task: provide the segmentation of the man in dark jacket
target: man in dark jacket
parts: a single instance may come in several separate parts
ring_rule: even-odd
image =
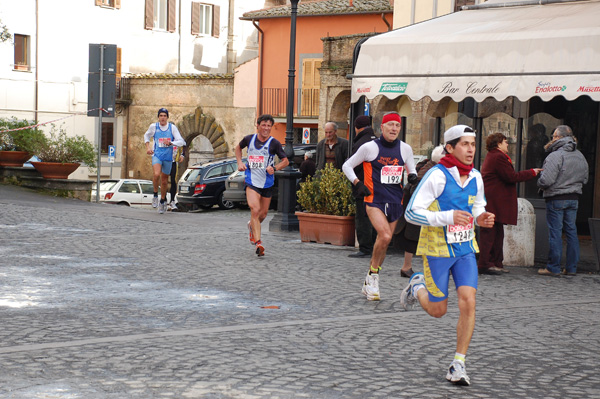
[[[549,251],[547,267],[538,270],[538,274],[548,276],[558,276],[561,270],[560,265],[562,251],[562,233],[564,229],[567,241],[567,251],[565,271],[565,275],[575,275],[580,253],[576,224],[579,197],[582,193],[582,186],[587,183],[589,174],[589,166],[583,154],[576,149],[577,142],[570,127],[565,125],[560,125],[554,131],[552,140],[545,147],[548,154],[543,165],[543,170],[538,181],[538,185],[543,191],[543,196],[546,201],[546,216],[549,233]]]
[[[327,122],[324,127],[326,137],[317,144],[316,151],[316,169],[320,170],[324,168],[326,163],[331,163],[334,168],[341,169],[343,164],[348,157],[348,151],[349,143],[347,139],[336,136],[338,127],[336,123],[332,122]]]
[[[376,232],[367,216],[364,201],[364,197],[358,193],[356,187],[352,185],[353,195],[356,201],[355,227],[357,238],[359,245],[359,251],[348,255],[349,257],[362,258],[370,258],[376,237]],[[352,148],[352,156],[364,144],[377,138],[371,126],[371,120],[369,116],[363,115],[356,118],[354,122],[354,127],[356,135]],[[362,182],[364,179],[364,173],[362,164],[353,169],[358,177]]]

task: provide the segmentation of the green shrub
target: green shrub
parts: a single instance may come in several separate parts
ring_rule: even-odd
[[[37,148],[44,143],[45,137],[44,133],[37,128],[26,129],[0,133],[0,151],[26,151],[33,154]],[[9,118],[11,119],[0,118],[0,131],[17,129],[29,126],[35,123],[25,120],[19,120],[15,117]]]
[[[355,203],[352,194],[351,184],[342,171],[333,167],[329,164],[326,164],[324,169],[317,172],[314,178],[308,177],[307,181],[300,184],[300,189],[298,192],[298,203],[306,212],[339,216],[351,216],[355,214]]]
[[[94,145],[88,139],[83,136],[67,136],[66,131],[61,128],[57,129],[55,125],[52,125],[50,137],[45,136],[44,143],[36,148],[35,153],[41,161],[48,162],[71,163],[83,163],[91,168],[96,168],[96,163],[97,151]]]

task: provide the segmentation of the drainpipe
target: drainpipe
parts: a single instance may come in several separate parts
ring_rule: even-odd
[[[233,73],[234,71],[236,60],[236,55],[233,47],[234,35],[234,31],[233,27],[234,21],[234,6],[235,0],[229,0],[228,19],[228,27],[227,50],[227,73]]]
[[[388,27],[388,31],[391,31],[392,30],[392,26],[390,24],[387,20],[384,13],[383,14],[382,12],[381,17],[383,21],[387,26]]]
[[[263,47],[264,33],[257,24],[256,20],[252,20],[253,24],[259,33],[259,65],[258,74],[259,72],[258,81],[258,99],[257,116],[262,115],[263,111],[262,102],[263,104],[263,96],[262,92],[263,82],[263,67],[262,69],[263,61]]]
[[[35,73],[34,96],[34,119],[37,124],[38,120],[38,109],[39,101],[38,97],[39,89],[39,85],[38,81],[39,77],[39,19],[39,0],[36,0],[35,5],[36,32],[35,45]]]

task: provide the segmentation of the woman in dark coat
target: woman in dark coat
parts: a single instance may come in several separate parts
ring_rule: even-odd
[[[480,229],[478,244],[480,249],[478,265],[480,274],[499,274],[509,271],[503,267],[503,250],[504,224],[517,225],[518,209],[516,183],[525,181],[535,178],[542,169],[537,168],[516,172],[508,155],[508,142],[506,136],[501,133],[493,133],[486,139],[486,146],[488,151],[481,170],[484,183],[484,190],[487,203],[486,211],[495,214],[495,222],[493,227],[488,229]]]

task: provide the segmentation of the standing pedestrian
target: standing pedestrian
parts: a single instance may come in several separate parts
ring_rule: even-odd
[[[486,140],[486,147],[488,152],[484,161],[481,172],[483,178],[487,204],[485,209],[494,214],[495,218],[494,226],[489,229],[481,229],[478,242],[480,247],[480,251],[478,263],[479,274],[502,274],[510,271],[503,264],[504,224],[517,225],[518,209],[516,183],[525,181],[535,178],[542,169],[536,168],[515,172],[511,159],[508,154],[508,139],[503,133],[492,133]]]
[[[352,186],[352,193],[356,203],[355,223],[356,235],[359,246],[359,250],[347,256],[357,258],[370,258],[372,253],[374,243],[376,239],[376,232],[371,223],[367,215],[366,208],[364,201],[364,197],[358,193],[355,185]],[[356,118],[354,122],[354,127],[356,134],[352,148],[352,155],[354,155],[362,145],[377,138],[371,126],[371,118],[365,115],[361,115]],[[361,163],[354,168],[355,174],[360,181],[364,181],[364,175],[363,164]]]
[[[449,277],[452,273],[458,298],[459,316],[456,330],[457,334],[455,355],[446,375],[446,380],[459,385],[471,385],[465,366],[465,358],[475,325],[475,309],[478,274],[475,254],[478,250],[474,232],[474,222],[482,227],[492,227],[494,223],[494,214],[485,211],[484,185],[481,174],[472,167],[475,154],[475,133],[469,126],[459,125],[450,128],[444,133],[445,149],[446,155],[423,178],[407,207],[405,216],[408,221],[422,226],[416,255],[423,255],[424,273],[414,273],[401,295],[400,302],[405,309],[410,309],[417,301],[429,315],[439,318],[447,312]]]
[[[315,175],[316,169],[316,165],[313,157],[314,151],[306,151],[304,157],[304,161],[300,165],[299,169],[302,175],[301,176],[300,182],[306,182],[307,178]]]
[[[251,218],[248,224],[250,242],[255,246],[255,253],[259,256],[264,256],[264,247],[261,240],[261,223],[266,218],[272,197],[275,171],[280,170],[288,166],[289,162],[280,142],[271,136],[271,130],[275,119],[270,115],[264,114],[257,119],[257,133],[245,136],[235,147],[235,154],[239,171],[245,171],[245,187],[247,202],[251,212]],[[242,163],[242,149],[247,147],[247,163]],[[275,165],[274,161],[275,155],[279,157],[281,161]]]
[[[169,207],[173,210],[178,210],[175,199],[177,191],[177,177],[179,168],[179,164],[185,159],[185,145],[183,146],[173,146],[173,161],[170,176],[170,202]]]
[[[327,163],[331,163],[334,168],[340,169],[345,161],[348,157],[349,143],[345,138],[338,137],[337,134],[338,125],[334,122],[327,122],[324,127],[325,134],[325,138],[318,143],[316,149],[316,169],[319,170],[323,169]]]
[[[386,255],[387,248],[392,238],[398,219],[403,215],[402,201],[402,180],[404,169],[408,171],[410,180],[416,177],[412,148],[398,138],[401,126],[400,114],[395,113],[384,114],[381,127],[382,135],[376,140],[370,141],[359,148],[357,152],[344,163],[342,168],[346,176],[356,187],[356,192],[364,198],[367,214],[373,226],[377,232],[377,237],[374,244],[368,273],[363,284],[362,293],[371,301],[380,301],[379,278],[379,273]],[[354,172],[354,168],[362,163],[364,170],[364,182],[359,179]]]
[[[171,173],[173,158],[173,146],[179,146],[186,145],[177,127],[168,121],[169,115],[167,108],[160,108],[158,111],[158,122],[151,124],[144,135],[145,146],[147,155],[152,155],[153,181],[153,197],[152,206],[158,209],[159,214],[164,214],[167,208],[166,198],[168,183],[168,179]],[[158,198],[158,191],[160,183],[161,195],[160,204]],[[150,139],[153,138],[153,148],[150,147]]]
[[[582,193],[582,186],[587,183],[589,174],[589,166],[583,154],[576,149],[577,142],[570,127],[566,125],[560,125],[554,131],[552,139],[545,147],[548,154],[543,165],[543,170],[537,184],[543,191],[543,196],[546,202],[546,216],[549,234],[549,248],[548,261],[546,267],[538,270],[539,275],[552,276],[558,276],[561,270],[562,240],[562,232],[565,232],[567,244],[565,275],[575,275],[580,255],[580,250],[577,234],[576,221],[579,197]]]

